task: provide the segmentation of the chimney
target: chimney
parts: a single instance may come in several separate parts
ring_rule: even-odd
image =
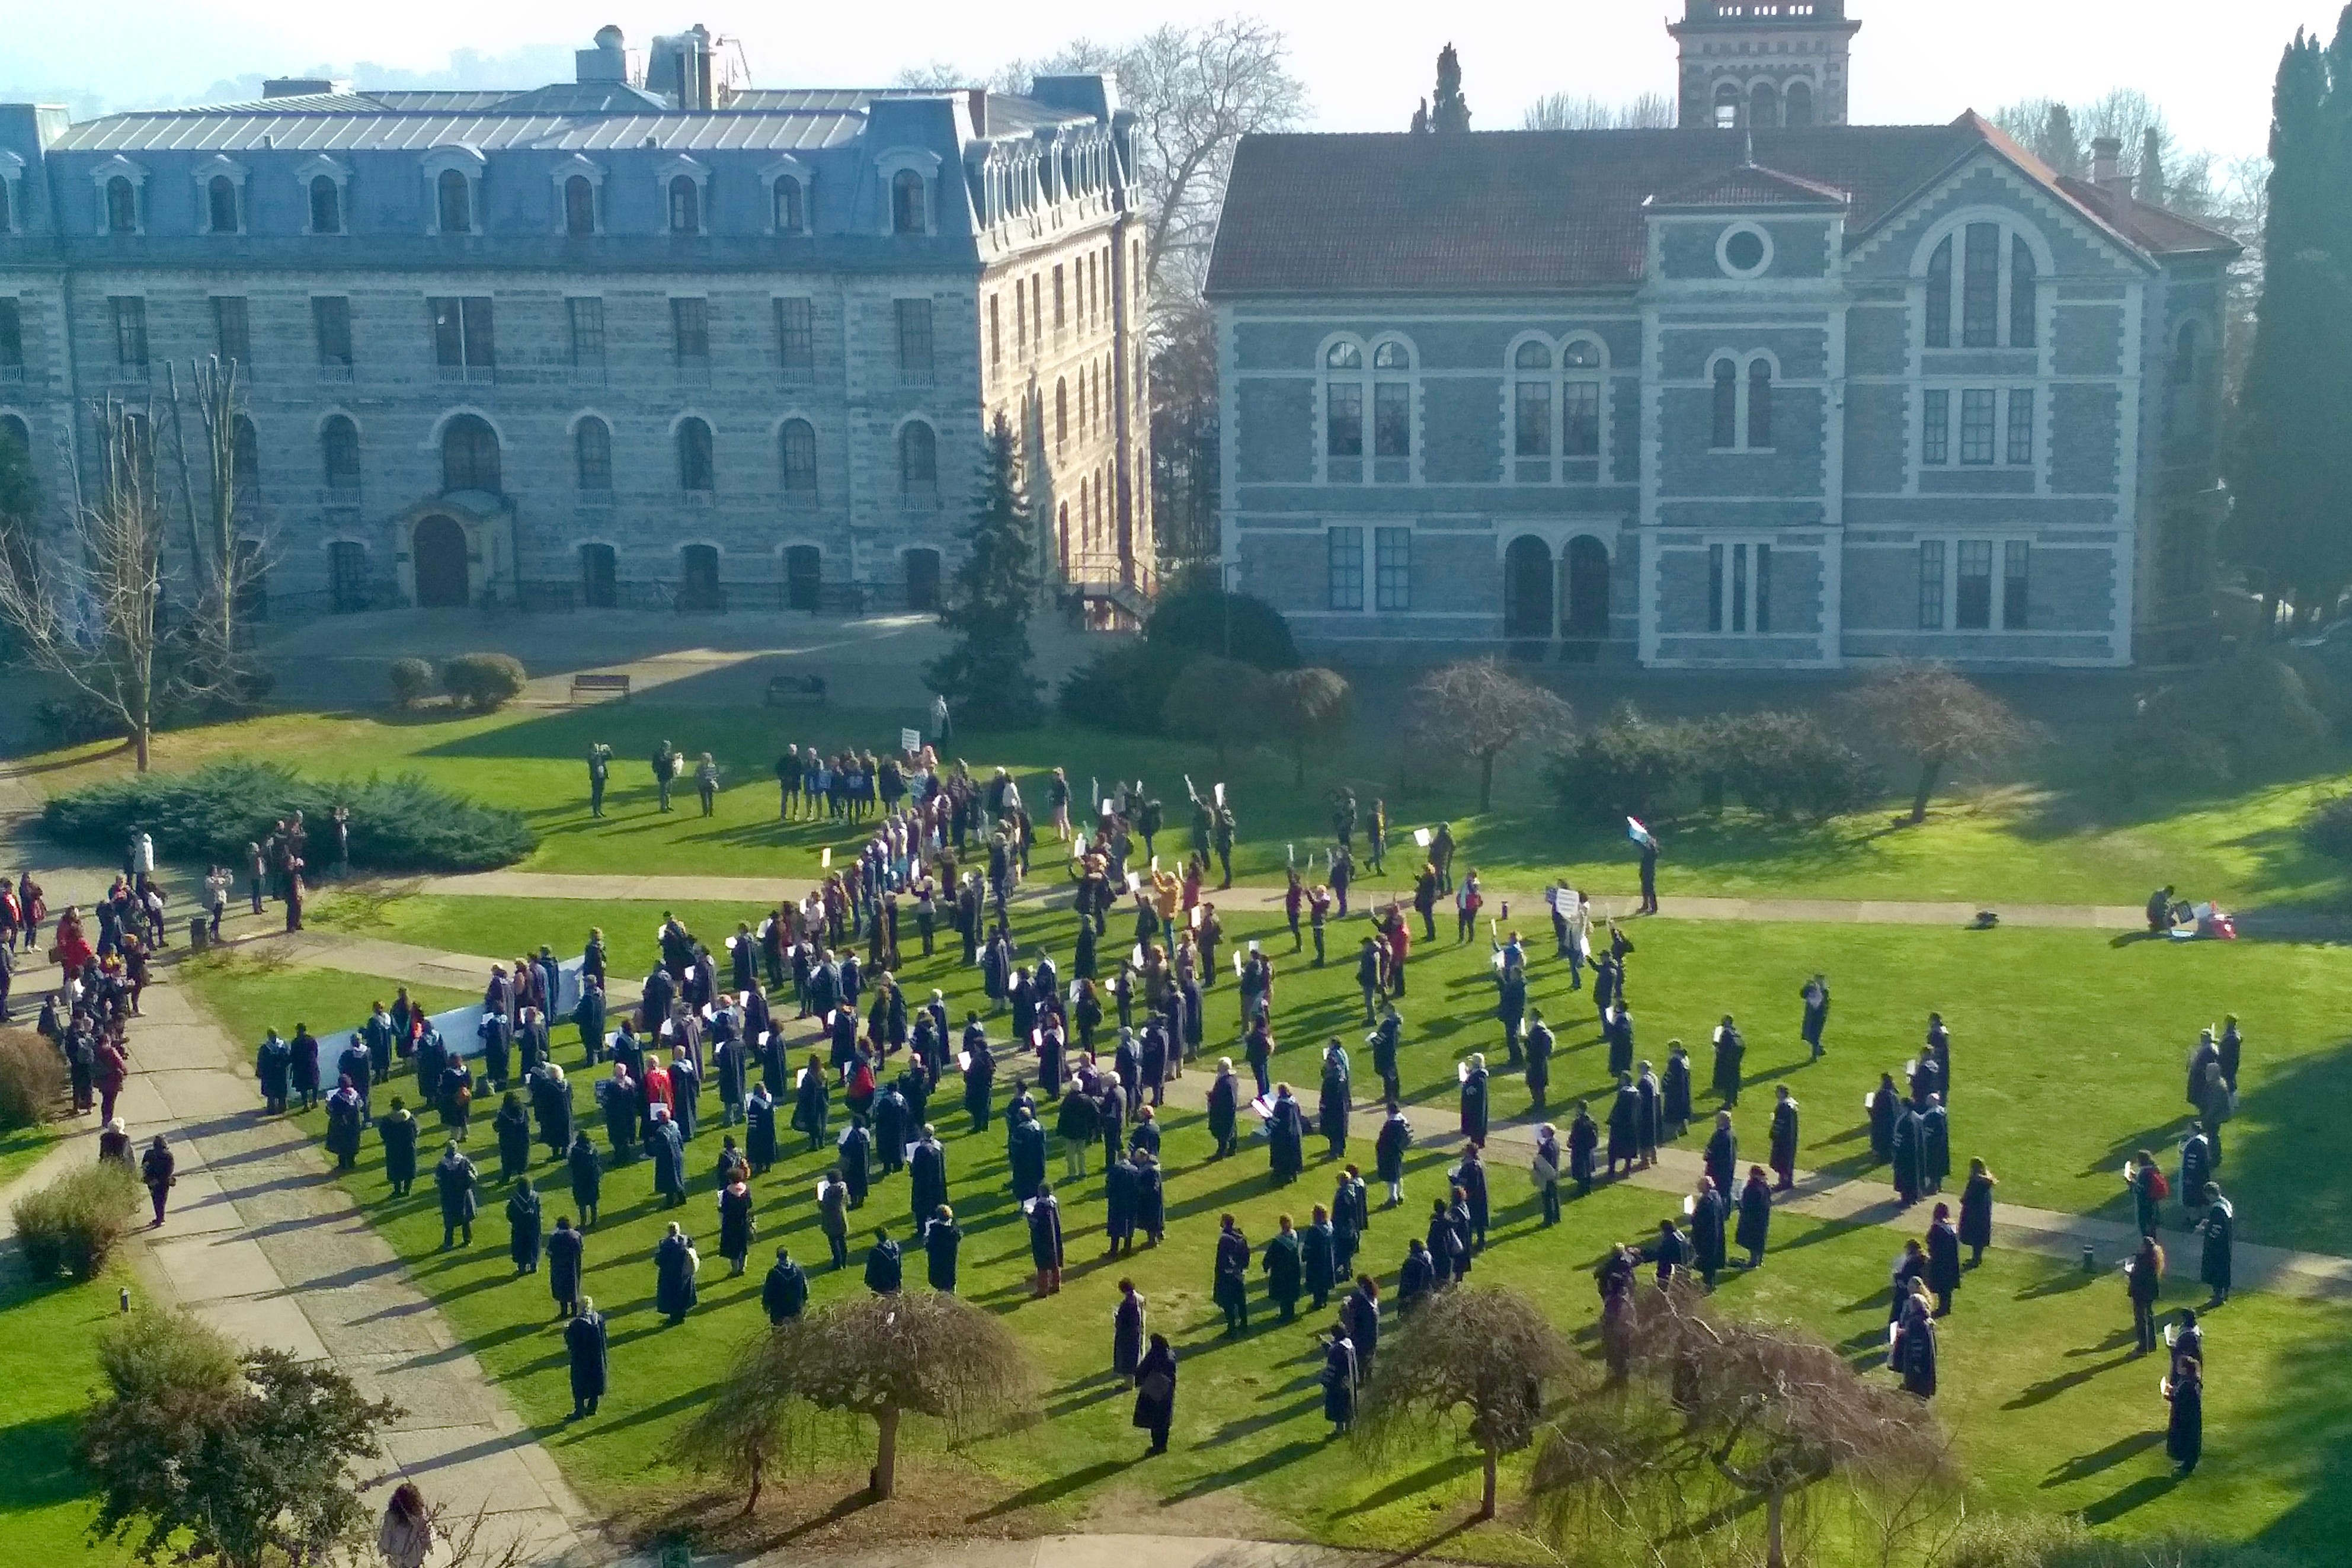
[[[2113,136],[2102,136],[2095,139],[2093,143],[2092,183],[2114,199],[2128,200],[2132,194],[2130,177],[2123,173],[2121,163],[2122,143],[2120,139]]]
[[[607,82],[625,82],[628,74],[625,36],[619,26],[606,26],[596,32],[592,48],[575,51],[575,76],[579,83]]]
[[[975,137],[988,135],[988,90],[984,88],[967,89],[969,111]]]

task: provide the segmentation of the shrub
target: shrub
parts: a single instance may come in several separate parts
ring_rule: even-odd
[[[2145,784],[2189,784],[2204,787],[2279,774],[2308,760],[2326,742],[2330,726],[2303,671],[2267,653],[2248,653],[2209,666],[2145,697],[2118,750],[2119,784],[2127,795]]]
[[[1182,661],[1138,640],[1101,650],[1091,661],[1064,677],[1056,704],[1066,718],[1108,729],[1140,733],[1159,733],[1169,693],[1181,670]]]
[[[1711,769],[1749,808],[1778,820],[1822,820],[1867,806],[1881,793],[1882,782],[1872,763],[1831,733],[1816,716],[1796,712],[1765,711],[1726,718],[1708,728],[1707,746],[1714,753]]]
[[[2307,842],[2319,852],[2337,859],[2352,861],[2352,795],[2336,795],[2322,801],[2304,818],[2303,832]]]
[[[1645,719],[1628,702],[1616,709],[1604,722],[1577,736],[1557,752],[1546,773],[1570,812],[1609,823],[1625,816],[1643,816],[1666,814],[1683,790],[1696,784],[1708,763],[1702,728],[1685,722],[1658,722]]]
[[[140,1194],[139,1182],[126,1165],[110,1161],[78,1169],[15,1204],[13,1215],[28,1265],[37,1278],[53,1279],[62,1272],[83,1280],[95,1277],[131,1227]]]
[[[45,698],[35,705],[34,720],[46,746],[55,748],[122,737],[128,732],[120,717],[98,700],[84,696]]]
[[[215,1400],[234,1394],[243,1381],[237,1349],[227,1338],[191,1312],[148,1308],[131,1315],[111,1318],[99,1336],[99,1365],[109,1384],[125,1403],[154,1405],[184,1399]]]
[[[1202,656],[1187,665],[1171,690],[1164,706],[1168,728],[1179,734],[1212,745],[1221,766],[1233,750],[1251,747],[1270,737],[1273,700],[1272,684],[1264,671],[1249,664]]]
[[[37,1125],[43,1121],[66,1090],[68,1073],[56,1047],[36,1032],[0,1028],[0,1131]]]
[[[387,668],[387,679],[394,703],[403,709],[413,708],[430,693],[434,685],[434,672],[430,664],[423,658],[407,657],[394,660]]]
[[[317,843],[337,802],[351,808],[351,852],[355,865],[383,871],[464,871],[507,866],[529,853],[535,839],[520,813],[482,805],[439,788],[415,774],[353,780],[316,780],[300,775],[283,764],[247,758],[221,761],[189,773],[152,773],[112,780],[49,800],[44,810],[44,827],[58,841],[113,854],[135,826],[150,833],[166,855],[233,863],[277,821],[300,810]]]
[[[452,657],[442,663],[440,677],[444,690],[462,705],[482,712],[492,711],[521,694],[528,676],[520,660],[501,653],[472,653]]]
[[[1937,1568],[2292,1568],[2291,1561],[2258,1546],[2220,1542],[2178,1533],[2120,1541],[2095,1534],[2076,1515],[1970,1515],[1948,1547],[1935,1558]]]
[[[1294,668],[1301,662],[1286,618],[1269,604],[1250,595],[1228,594],[1212,584],[1183,588],[1160,597],[1145,626],[1145,641],[1181,668],[1192,655],[1207,654],[1272,670]]]

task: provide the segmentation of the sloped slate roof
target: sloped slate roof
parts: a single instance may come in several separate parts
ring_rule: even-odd
[[[1749,163],[1650,198],[1653,207],[1798,206],[1845,206],[1851,196],[1843,189]]]
[[[2106,223],[2142,247],[2158,254],[2221,253],[2235,255],[2244,247],[2229,236],[2174,212],[2108,192],[2086,181],[2062,176],[2056,182],[2074,201],[2099,215]]]

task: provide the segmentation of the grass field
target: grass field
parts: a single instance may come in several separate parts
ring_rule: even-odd
[[[155,742],[159,767],[180,768],[227,753],[278,756],[322,774],[415,770],[474,797],[522,809],[543,840],[527,864],[538,870],[812,875],[819,848],[861,841],[846,825],[778,824],[772,764],[787,742],[889,746],[915,714],[835,710],[792,717],[713,706],[636,704],[552,712],[537,709],[457,719],[436,712],[281,715],[165,734]],[[1898,828],[1879,810],[1811,828],[1776,825],[1738,810],[1660,824],[1666,847],[1661,879],[1669,893],[2138,904],[2161,882],[2234,905],[2341,907],[2348,898],[2346,868],[2305,847],[2294,828],[2314,800],[2341,785],[2342,757],[2301,777],[2202,799],[2116,803],[2085,761],[2060,751],[2013,784],[1948,795],[1929,826]],[[1542,782],[1539,756],[1507,757],[1492,812],[1477,814],[1475,777],[1430,768],[1370,721],[1296,786],[1288,759],[1259,752],[1221,767],[1205,748],[1052,722],[1028,731],[962,734],[950,750],[979,769],[1013,768],[1035,810],[1043,773],[1063,765],[1084,808],[1091,780],[1141,777],[1166,804],[1171,826],[1159,848],[1181,854],[1189,840],[1184,779],[1227,782],[1243,836],[1234,868],[1244,881],[1278,881],[1291,845],[1303,856],[1329,834],[1326,792],[1347,782],[1367,814],[1375,796],[1386,797],[1397,843],[1408,844],[1410,828],[1450,819],[1465,857],[1496,886],[1535,887],[1557,871],[1597,890],[1630,890],[1634,871],[1620,824],[1569,816]],[[672,815],[657,815],[646,758],[665,737],[690,754],[711,750],[725,772],[716,816],[702,819],[688,789]],[[33,761],[36,782],[52,792],[128,767],[119,751],[92,746]],[[583,757],[597,740],[616,748],[608,817],[588,817]]]
[[[1100,1258],[1100,1174],[1063,1189],[1072,1268],[1062,1296],[1029,1300],[1025,1236],[1006,1188],[1001,1131],[971,1136],[951,1096],[933,1100],[933,1119],[949,1137],[951,1194],[964,1226],[963,1294],[1003,1314],[1034,1353],[1048,1421],[976,1443],[961,1458],[979,1470],[968,1526],[984,1529],[1017,1511],[1045,1528],[1097,1510],[1219,1505],[1320,1540],[1396,1548],[1424,1539],[1475,1495],[1473,1468],[1438,1450],[1402,1472],[1370,1472],[1351,1449],[1325,1441],[1309,1336],[1328,1314],[1277,1326],[1261,1300],[1245,1338],[1223,1341],[1206,1297],[1217,1214],[1234,1211],[1254,1240],[1329,1194],[1330,1173],[1318,1167],[1287,1191],[1270,1187],[1257,1143],[1232,1163],[1214,1163],[1198,1115],[1171,1110],[1167,1120],[1169,1242],[1113,1264]],[[2077,1510],[2133,1531],[2188,1526],[2315,1551],[2346,1524],[2352,1415],[2341,1355],[2352,1332],[2347,1309],[2246,1294],[2215,1317],[2208,1460],[2192,1488],[2175,1488],[2163,1460],[2155,1365],[2128,1356],[2128,1314],[2118,1282],[2031,1257],[1996,1252],[1965,1287],[1946,1338],[1941,1413],[1958,1432],[1977,1508]],[[779,1242],[820,1266],[825,1255],[809,1197],[822,1158],[800,1149],[757,1184],[763,1207],[752,1272],[735,1281],[707,1254],[702,1304],[684,1326],[667,1330],[652,1311],[651,1247],[672,1216],[712,1247],[718,1130],[707,1125],[688,1152],[694,1197],[684,1210],[657,1210],[643,1162],[607,1173],[603,1225],[590,1237],[588,1289],[614,1319],[614,1387],[600,1416],[572,1426],[563,1360],[542,1280],[511,1279],[498,1194],[488,1194],[474,1248],[444,1255],[432,1196],[389,1199],[373,1141],[347,1184],[571,1475],[592,1499],[611,1504],[676,1481],[648,1458],[706,1394],[737,1338],[758,1331],[757,1279]],[[1766,1268],[1724,1286],[1727,1306],[1805,1322],[1867,1363],[1883,1342],[1886,1271],[1895,1236],[1782,1217]],[[1545,1233],[1519,1171],[1496,1172],[1496,1235],[1472,1278],[1523,1288],[1571,1331],[1586,1333],[1596,1311],[1588,1269],[1608,1242],[1652,1231],[1672,1196],[1618,1186],[1571,1204],[1563,1226]],[[1173,1454],[1144,1467],[1124,1394],[1104,1378],[1115,1279],[1134,1276],[1185,1359]],[[239,1032],[374,989],[364,976],[252,973],[236,961],[195,976],[203,997]],[[1360,1261],[1389,1282],[1439,1183],[1442,1154],[1416,1154],[1403,1210],[1377,1215]],[[908,1236],[904,1176],[881,1182],[860,1219]],[[1449,1543],[1448,1552],[1518,1559],[1526,1544],[1491,1528]],[[561,1166],[536,1165],[551,1219],[571,1207]],[[817,1296],[862,1288],[856,1268],[837,1276],[817,1268]],[[827,1467],[862,1463],[845,1443],[814,1457]],[[472,1145],[491,1175],[496,1155],[484,1128]],[[2192,1305],[2202,1294],[2185,1280],[2169,1300]]]
[[[52,1146],[58,1131],[51,1126],[41,1125],[10,1130],[0,1133],[0,1192],[4,1192],[41,1160]]]
[[[101,1382],[97,1364],[96,1332],[116,1310],[118,1287],[132,1282],[124,1269],[86,1283],[35,1285],[12,1264],[0,1272],[0,1384],[9,1392],[0,1405],[0,1551],[9,1563],[110,1565],[130,1561],[129,1552],[109,1545],[90,1545],[86,1538],[96,1503],[71,1458],[74,1437],[89,1397]]]

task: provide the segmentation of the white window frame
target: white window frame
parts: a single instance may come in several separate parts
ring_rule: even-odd
[[[592,236],[603,236],[606,231],[606,210],[603,186],[606,174],[602,165],[576,153],[551,172],[553,203],[553,232],[560,237],[570,237],[568,200],[569,183],[572,178],[585,178],[592,186]],[[665,199],[662,208],[666,217],[667,204]]]
[[[1566,482],[1566,464],[1594,462],[1596,472],[1591,483],[1605,482],[1610,445],[1610,358],[1606,342],[1594,332],[1580,331],[1554,339],[1541,332],[1520,333],[1507,345],[1504,359],[1506,384],[1504,447],[1507,482],[1513,484],[1558,484]],[[1519,457],[1517,448],[1521,384],[1548,382],[1552,405],[1549,457]],[[1593,454],[1570,456],[1566,448],[1567,423],[1566,393],[1571,385],[1591,385],[1595,389],[1598,436]],[[1544,344],[1551,354],[1551,368],[1546,373],[1520,369],[1516,363],[1520,350],[1529,342]],[[1566,363],[1570,351],[1579,346],[1591,346],[1599,359],[1598,365],[1571,368]],[[1539,478],[1525,478],[1522,467],[1546,463],[1546,470]]]
[[[767,164],[759,173],[760,186],[764,205],[762,219],[763,231],[772,236],[806,236],[813,233],[813,199],[814,184],[811,170],[802,160],[783,155]],[[785,176],[796,180],[800,189],[801,226],[795,230],[778,227],[775,216],[775,184]]]
[[[2028,531],[1971,529],[1950,533],[1927,532],[1916,536],[1910,552],[1914,598],[1917,600],[1920,544],[1939,542],[1943,552],[1940,626],[1917,628],[1924,632],[1970,637],[2039,635],[2048,629],[2032,626],[2034,560],[2040,543],[2035,535]],[[1988,544],[1991,554],[1990,594],[1988,607],[1988,626],[1965,628],[1958,626],[1960,547],[1964,544]],[[2011,544],[2024,544],[2027,553],[2025,626],[2008,626],[2008,557]]]
[[[943,159],[937,153],[925,148],[904,146],[887,150],[877,156],[875,163],[878,197],[878,230],[885,236],[896,235],[892,181],[902,170],[916,173],[924,182],[924,236],[940,234]]]
[[[1328,522],[1323,531],[1325,546],[1323,570],[1325,584],[1321,613],[1332,615],[1369,614],[1373,598],[1373,561],[1375,523],[1363,521]],[[1339,580],[1334,577],[1330,554],[1336,543],[1336,534],[1343,529],[1354,532],[1357,551],[1356,571],[1352,595],[1354,605],[1339,605],[1333,602],[1339,595],[1332,592]]]
[[[2047,237],[2018,213],[2007,207],[1974,206],[1948,216],[1928,230],[1913,255],[1911,272],[1916,296],[1911,346],[1918,353],[1958,353],[2029,352],[2045,355],[2051,352],[2055,264]],[[2000,226],[1995,312],[1996,343],[1991,347],[1965,348],[1966,230],[1978,223]],[[2021,237],[2034,257],[2036,294],[2035,343],[2028,347],[2011,342],[2014,245]],[[1928,279],[1934,256],[1948,238],[1953,247],[1948,344],[1933,347],[1928,341]]]
[[[95,232],[102,237],[115,235],[110,224],[109,188],[115,178],[126,179],[131,184],[133,225],[130,232],[132,236],[144,236],[147,213],[145,196],[148,171],[142,165],[117,153],[91,170],[96,205]]]
[[[431,149],[419,162],[425,193],[425,233],[437,236],[444,232],[440,226],[439,181],[444,172],[456,171],[467,181],[469,228],[462,232],[478,236],[488,232],[487,216],[482,198],[487,159],[477,148],[462,143]]]
[[[1778,405],[1780,391],[1785,383],[1778,355],[1764,350],[1742,352],[1726,349],[1711,353],[1706,360],[1704,388],[1707,399],[1706,416],[1709,426],[1709,454],[1714,455],[1772,455],[1775,451],[1783,416]],[[1769,366],[1775,395],[1773,426],[1775,445],[1760,447],[1749,445],[1752,366],[1759,361]],[[1717,366],[1727,360],[1734,365],[1736,388],[1734,445],[1721,447],[1714,444],[1714,399]]]
[[[24,190],[23,174],[26,163],[20,155],[5,149],[0,149],[0,188],[5,188],[5,221],[0,221],[0,234],[15,235],[26,233],[23,202]]]
[[[711,170],[709,164],[681,153],[664,161],[656,169],[656,210],[659,215],[660,231],[667,236],[690,232],[697,236],[707,236],[711,232],[709,194]],[[677,230],[671,224],[670,195],[673,181],[680,176],[692,180],[697,187],[696,226],[690,231]]]
[[[310,190],[315,179],[327,177],[337,185],[339,227],[331,233],[335,236],[349,236],[352,231],[350,195],[351,169],[339,160],[321,154],[307,160],[293,170],[302,222],[302,231],[306,236],[327,237],[311,226]]]
[[[1424,437],[1421,387],[1422,368],[1416,345],[1402,332],[1383,331],[1366,336],[1335,332],[1317,347],[1314,432],[1318,453],[1316,480],[1319,484],[1385,486],[1418,485],[1422,480]],[[1328,390],[1334,384],[1354,384],[1361,386],[1363,449],[1360,479],[1332,479],[1328,440]],[[1378,388],[1384,384],[1406,387],[1408,453],[1402,458],[1379,456]],[[1358,367],[1335,370],[1328,363],[1332,350],[1343,344],[1356,348],[1361,361]],[[1402,349],[1408,362],[1405,369],[1375,369],[1380,353],[1391,346]],[[1404,464],[1402,476],[1380,479],[1380,463]]]
[[[1703,536],[1701,562],[1709,577],[1708,618],[1717,625],[1687,635],[1709,637],[1765,637],[1784,635],[1759,622],[1769,623],[1769,558],[1776,541],[1770,534],[1744,533],[1712,533]],[[1720,585],[1714,581],[1716,551],[1724,552]]]
[[[196,232],[205,236],[242,237],[248,230],[247,171],[244,165],[219,153],[197,163],[190,171],[196,193]],[[235,187],[236,226],[226,231],[213,227],[211,215],[211,185],[216,178],[227,178]]]
[[[1775,242],[1769,232],[1756,223],[1745,220],[1727,225],[1719,234],[1715,248],[1715,257],[1718,268],[1727,279],[1744,281],[1760,278],[1769,271],[1776,255]],[[1758,263],[1750,268],[1741,268],[1734,265],[1728,255],[1729,244],[1736,237],[1752,235],[1761,243],[1761,256]]]
[[[2001,472],[2039,474],[2045,444],[2042,436],[2042,422],[2049,412],[2048,390],[2037,380],[1976,378],[1939,379],[1921,385],[1913,450],[1914,465],[1920,473],[1972,472]],[[1961,444],[1966,394],[1988,392],[1994,394],[1993,457],[1990,462],[1966,461]],[[2032,398],[2031,453],[2021,461],[2011,457],[2009,438],[2014,396],[2021,393]],[[1945,395],[1945,459],[1930,462],[1927,454],[1930,414],[1928,394]]]

